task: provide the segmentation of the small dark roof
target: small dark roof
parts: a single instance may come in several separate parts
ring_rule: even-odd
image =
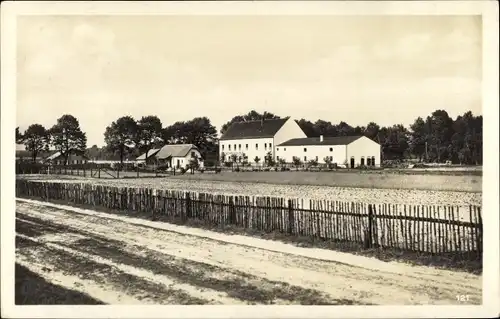
[[[320,142],[320,137],[303,138],[299,138],[291,139],[277,146],[300,146],[305,145],[303,146],[310,145],[347,145],[364,136],[341,136],[339,137],[324,137],[323,142]]]
[[[267,119],[262,122],[261,120],[256,121],[238,122],[232,124],[227,130],[220,140],[233,140],[238,139],[261,138],[270,138],[275,136],[275,135],[285,123],[288,119],[287,117],[282,119]]]

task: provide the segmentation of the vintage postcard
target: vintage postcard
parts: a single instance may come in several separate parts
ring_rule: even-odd
[[[2,272],[1,301],[2,317],[11,318],[249,318],[497,317],[500,313],[498,171],[498,3],[491,1],[375,1],[95,2],[60,2],[4,2],[1,7],[2,131]]]

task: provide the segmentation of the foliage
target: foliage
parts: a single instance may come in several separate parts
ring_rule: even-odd
[[[19,127],[16,127],[15,132],[15,136],[16,144],[21,144],[23,141],[23,135],[20,131]]]
[[[73,115],[66,114],[59,118],[56,123],[49,131],[51,138],[51,143],[57,151],[61,153],[64,158],[64,163],[66,166],[68,158],[71,153],[78,154],[82,154],[85,152],[87,140],[86,135],[81,129],[78,121]]]
[[[247,154],[243,153],[242,154],[242,163],[245,165],[249,164],[248,163],[248,158]]]
[[[298,167],[302,165],[302,162],[300,158],[296,156],[293,156],[292,161],[297,170],[298,170]]]
[[[206,157],[207,153],[211,153],[215,154],[217,151],[217,130],[211,123],[210,119],[206,117],[197,117],[189,121],[178,121],[171,125],[164,128],[161,133],[162,139],[166,142],[172,144],[193,144],[197,146],[203,157]]]
[[[35,162],[38,154],[42,151],[48,151],[49,148],[50,138],[49,132],[47,131],[45,127],[39,124],[31,124],[28,128],[21,136],[22,141],[25,146],[27,151],[31,152],[33,162]],[[16,134],[20,134],[17,131]]]
[[[276,163],[275,162],[272,155],[272,152],[268,151],[266,155],[264,160],[267,165],[272,167],[273,165],[274,167]]]
[[[193,156],[189,161],[189,163],[187,165],[187,169],[191,170],[191,173],[194,174],[194,171],[198,169],[199,169],[200,166],[198,157],[197,156]]]
[[[269,112],[265,112],[261,114],[254,110],[253,110],[248,113],[244,115],[239,115],[235,116],[228,122],[223,125],[221,129],[221,135],[223,135],[227,130],[231,124],[238,122],[247,121],[255,121],[263,119],[278,119],[281,117]]]
[[[310,159],[312,160],[308,161],[308,165],[314,167],[316,167],[318,165],[318,161],[315,159]]]
[[[135,142],[137,138],[138,130],[138,126],[136,121],[132,117],[128,116],[124,116],[113,122],[107,127],[104,134],[106,146],[109,151],[118,153],[120,159],[120,163],[123,164],[123,160],[125,155],[131,151],[135,146]]]
[[[439,162],[451,161],[455,163],[468,164],[482,164],[482,116],[475,116],[469,111],[453,120],[445,110],[436,110],[425,118],[419,117],[407,128],[401,124],[383,127],[373,122],[368,123],[366,127],[362,126],[353,127],[344,122],[336,124],[323,120],[318,120],[314,122],[304,119],[296,121],[308,137],[329,136],[346,136],[363,135],[375,141],[381,145],[382,160],[401,160],[414,157],[420,161]]]
[[[152,147],[158,146],[158,145],[162,140],[162,124],[160,119],[156,116],[151,115],[142,117],[137,123],[137,133],[134,139],[134,142],[139,151],[146,153],[146,158],[148,157],[148,153]]]
[[[257,165],[259,163],[261,159],[259,158],[261,157],[256,156],[254,159],[254,161]]]

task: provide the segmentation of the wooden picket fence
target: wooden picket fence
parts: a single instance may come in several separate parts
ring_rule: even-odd
[[[482,227],[481,206],[469,206],[466,213],[463,207],[383,204],[378,205],[319,200],[311,200],[307,202],[303,200],[267,197],[233,196],[142,188],[116,187],[79,183],[31,181],[19,179],[16,183],[16,196],[21,197],[38,198],[46,201],[57,200],[119,210],[151,214],[151,217],[167,220],[179,220],[184,223],[190,220],[198,221],[210,226],[233,226],[265,232],[280,232],[298,236],[306,236],[322,240],[342,241],[367,248],[376,247],[397,248],[405,250],[436,254],[445,253],[471,253],[475,256],[480,256],[482,251]]]

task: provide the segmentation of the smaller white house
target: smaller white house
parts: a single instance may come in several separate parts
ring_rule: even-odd
[[[326,163],[325,159],[328,158],[330,163],[334,164],[343,165],[352,168],[360,166],[380,166],[380,145],[376,142],[364,136],[353,136],[327,137],[319,136],[321,137],[303,138],[299,138],[291,139],[276,146],[276,160],[282,159],[288,163],[292,163],[294,157],[298,157],[302,163],[306,163],[312,160],[322,163]]]
[[[52,154],[44,159],[43,161],[50,164],[57,165],[62,165],[66,162],[64,156],[61,152],[57,151]],[[67,159],[67,163],[68,165],[75,164],[85,164],[88,162],[88,158],[85,156],[72,153],[70,153]]]
[[[198,162],[200,168],[204,166],[204,162],[200,152],[196,146],[192,144],[168,144],[159,149],[153,149],[148,152],[147,157],[145,153],[138,157],[137,160],[138,163],[145,163],[151,164],[166,165],[167,167],[184,168],[190,163],[193,158],[197,158]]]

